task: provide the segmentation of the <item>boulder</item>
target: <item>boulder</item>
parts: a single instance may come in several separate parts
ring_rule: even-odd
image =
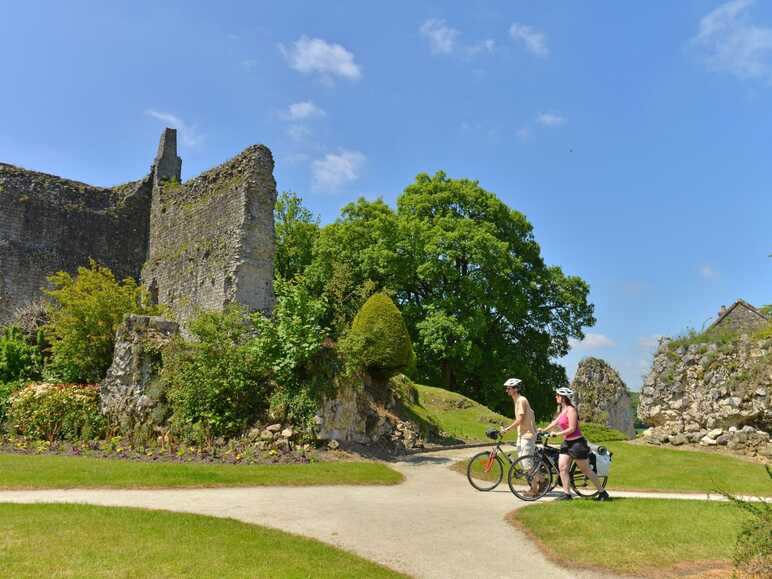
[[[617,372],[603,360],[590,357],[582,360],[579,364],[573,381],[571,385],[576,394],[577,409],[583,421],[596,423],[619,430],[633,438],[635,432],[631,399],[627,388]]]

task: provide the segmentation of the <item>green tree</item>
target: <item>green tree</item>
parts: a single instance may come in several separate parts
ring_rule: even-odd
[[[538,415],[545,416],[552,411],[552,389],[567,382],[564,368],[551,361],[568,353],[568,338],[583,338],[582,327],[594,325],[593,306],[587,302],[589,287],[581,278],[565,275],[560,268],[545,265],[528,220],[471,179],[449,179],[442,171],[435,175],[420,174],[398,199],[396,213],[380,200],[370,202],[362,199],[345,207],[339,220],[322,230],[314,255],[314,262],[308,269],[310,281],[319,287],[329,282],[336,267],[346,269],[348,295],[369,281],[375,289],[388,289],[396,298],[413,339],[417,357],[417,378],[470,396],[500,410],[510,412],[512,407],[499,385],[508,374],[523,378],[529,387],[528,395]]]
[[[91,260],[88,267],[79,267],[75,278],[66,272],[59,272],[47,278],[54,288],[44,292],[54,300],[50,312],[50,320],[46,327],[46,333],[51,345],[52,358],[45,372],[49,378],[68,382],[89,383],[97,382],[103,378],[112,361],[115,333],[126,314],[158,314],[158,308],[151,305],[147,291],[130,277],[118,282],[110,269]]]
[[[278,197],[275,207],[275,236],[276,242],[275,275],[284,279],[290,279],[303,274],[312,261],[314,246],[319,236],[319,220],[307,208],[303,206],[301,198],[294,192],[283,192]]]

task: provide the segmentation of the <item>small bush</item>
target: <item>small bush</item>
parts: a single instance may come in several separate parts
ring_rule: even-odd
[[[601,425],[592,423],[581,423],[580,427],[583,434],[587,440],[593,443],[607,442],[627,440],[630,438],[625,433],[618,430]]]
[[[46,440],[50,442],[57,440],[87,440],[103,436],[105,421],[99,410],[99,385],[48,384],[31,384],[10,396],[10,406],[8,410],[8,422],[17,433],[32,438]]]
[[[191,323],[190,330],[197,341],[190,343],[178,343],[164,354],[164,365],[161,376],[167,390],[166,395],[172,411],[171,424],[173,431],[181,437],[211,446],[215,437],[237,435],[256,419],[266,409],[269,387],[264,366],[249,346],[251,325],[246,313],[234,305],[223,312],[206,312]]]
[[[671,351],[683,346],[684,347],[700,344],[711,344],[724,345],[732,343],[739,337],[739,333],[730,330],[718,328],[700,331],[690,328],[683,334],[669,341],[668,346]]]
[[[737,539],[733,558],[736,569],[741,572],[742,576],[757,577],[772,577],[772,504],[763,501],[753,502],[742,500],[728,493],[723,493],[733,504],[750,516],[742,526]],[[769,466],[765,465],[766,472],[772,481],[772,470]]]
[[[103,378],[112,361],[115,333],[126,314],[158,314],[158,308],[151,305],[147,291],[130,278],[118,282],[109,268],[102,266],[91,260],[88,267],[80,267],[75,278],[64,272],[58,272],[48,278],[55,289],[45,291],[54,301],[50,311],[50,322],[45,328],[51,345],[52,359],[46,370],[46,378],[72,382],[98,382]]]
[[[20,329],[14,326],[6,327],[0,337],[0,383],[39,378],[42,365],[42,356],[39,348],[27,342],[23,333]]]
[[[407,369],[413,360],[412,343],[403,318],[399,310],[389,296],[384,293],[377,293],[368,299],[354,318],[351,329],[340,345],[351,367],[365,369],[370,375],[386,379]]]
[[[0,382],[0,425],[5,423],[7,416],[7,412],[10,405],[10,399],[13,394],[24,386],[24,382],[20,381],[14,381],[10,382]]]

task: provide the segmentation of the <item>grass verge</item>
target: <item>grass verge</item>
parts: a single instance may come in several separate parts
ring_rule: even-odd
[[[21,578],[44,577],[140,577],[172,578],[190,576],[209,577],[403,577],[393,571],[317,541],[228,519],[147,510],[76,505],[22,505],[0,504],[0,576]]]
[[[564,565],[606,569],[614,572],[660,576],[677,568],[682,572],[715,568],[729,569],[739,528],[747,515],[729,503],[683,500],[637,499],[618,499],[608,503],[596,503],[589,501],[550,502],[524,508],[509,514],[509,520],[525,529],[551,558]]]
[[[605,443],[613,451],[613,460],[607,486],[611,490],[634,490],[668,492],[710,492],[723,491],[741,495],[772,496],[772,484],[763,466],[727,456],[704,452],[674,450],[619,442]],[[467,461],[460,461],[453,466],[454,470],[466,475]],[[481,472],[478,477],[487,479]]]
[[[306,464],[246,465],[212,465],[198,464],[148,463],[107,459],[43,455],[32,456],[28,455],[0,454],[0,489],[89,488],[160,488],[238,486],[275,486],[397,484],[403,480],[403,475],[383,464],[372,462],[322,462]]]

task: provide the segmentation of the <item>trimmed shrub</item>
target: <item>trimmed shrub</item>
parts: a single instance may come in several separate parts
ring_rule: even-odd
[[[0,336],[0,383],[39,378],[42,365],[42,356],[38,347],[28,344],[22,331],[14,326],[8,326]]]
[[[53,442],[57,440],[90,440],[104,435],[105,421],[99,410],[99,385],[44,384],[31,384],[11,395],[8,413],[8,421],[14,431],[28,437]]]
[[[24,382],[18,381],[13,382],[0,382],[0,425],[5,423],[7,416],[7,412],[10,405],[10,399],[13,394],[24,386]]]
[[[354,318],[350,331],[341,343],[341,349],[352,368],[363,369],[369,374],[375,377],[386,379],[407,369],[413,360],[412,343],[402,315],[390,297],[384,293],[376,293],[368,299]]]

